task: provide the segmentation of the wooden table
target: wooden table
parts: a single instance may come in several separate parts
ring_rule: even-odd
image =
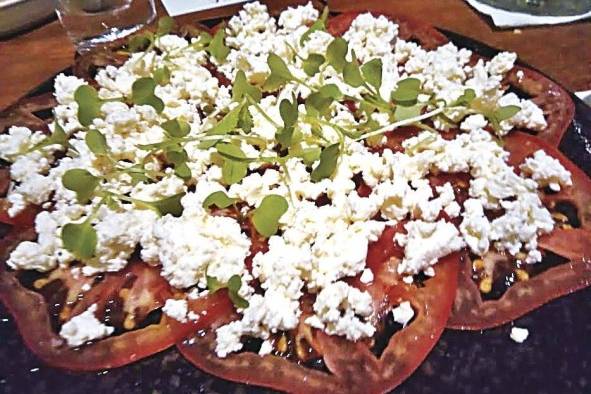
[[[488,18],[477,13],[462,0],[333,0],[328,2],[331,9],[335,11],[354,10],[379,10],[390,13],[411,15],[424,20],[438,27],[448,29],[479,40],[498,48],[517,52],[522,60],[541,70],[571,90],[584,90],[591,89],[591,21],[557,26],[502,30],[496,29]],[[74,50],[65,33],[56,20],[33,31],[0,43],[0,111],[36,86],[67,67],[73,62]],[[231,6],[221,10],[208,11],[181,17],[184,20],[206,19],[235,12],[239,7]],[[295,1],[275,0],[269,2],[275,10]],[[159,14],[165,13],[159,5]]]

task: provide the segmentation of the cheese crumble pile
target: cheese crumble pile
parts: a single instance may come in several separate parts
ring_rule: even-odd
[[[146,263],[159,266],[163,277],[191,298],[204,296],[212,280],[225,285],[237,276],[241,282],[235,293],[246,302],[237,308],[241,318],[217,329],[217,353],[221,358],[242,349],[244,335],[262,339],[261,355],[272,351],[272,334],[296,328],[301,317],[300,300],[305,293],[314,294],[313,314],[304,320],[308,325],[355,341],[375,334],[371,295],[347,284],[344,279],[360,275],[363,283],[371,283],[374,275],[366,265],[367,245],[377,240],[385,228],[404,220],[406,234],[398,233],[394,239],[406,251],[398,272],[410,282],[415,274],[433,275],[438,259],[466,247],[480,257],[492,249],[524,257],[523,264],[540,262],[537,236],[552,231],[555,222],[536,194],[539,188],[559,189],[571,184],[570,173],[542,151],[525,160],[518,175],[507,163],[508,153],[496,140],[516,127],[542,131],[546,126],[542,110],[532,102],[503,91],[500,82],[516,61],[516,54],[502,52],[490,60],[470,64],[471,51],[447,44],[429,52],[398,37],[398,26],[382,16],[359,15],[345,34],[347,64],[379,65],[379,82],[364,66],[360,84],[330,64],[333,38],[324,28],[310,29],[321,16],[310,4],[285,10],[276,21],[262,4],[247,3],[222,31],[221,47],[205,50],[198,37],[190,40],[168,33],[157,37],[147,51],[134,52],[122,67],[108,66],[97,73],[98,96],[87,95],[96,106],[90,120],[82,119],[80,88],[87,82],[72,76],[59,75],[55,81],[55,124],[50,127],[54,135],[63,131],[68,143],[39,145],[47,138],[42,132],[16,126],[0,137],[0,158],[10,162],[9,214],[14,217],[31,204],[43,207],[35,222],[38,240],[21,242],[6,262],[13,269],[43,271],[72,266],[87,276],[123,270],[137,248]],[[268,251],[255,254],[250,271],[245,265],[252,242],[236,217],[212,215],[206,200],[216,193],[237,205],[243,217],[263,206],[270,195],[282,202],[265,214],[278,217],[268,239]],[[63,325],[61,335],[73,346],[108,335],[114,330],[95,319],[92,308]],[[450,182],[432,189],[426,176],[433,172],[470,173],[469,199],[459,205]],[[413,115],[393,114],[381,104],[392,102],[393,92],[416,79],[420,85]],[[373,149],[384,141],[383,132],[394,129],[401,121],[421,125],[424,130],[403,142],[403,152]],[[238,81],[248,89],[264,87],[279,68],[270,54],[278,55],[288,71],[274,93],[256,99],[235,97]],[[65,227],[75,223],[96,234],[95,248],[88,255],[67,246]],[[85,170],[83,181],[93,182],[94,192],[84,198],[63,176],[73,169]],[[518,107],[516,112],[499,120],[468,107],[469,95],[475,95],[482,108]],[[198,318],[188,310],[186,300],[168,300],[163,312],[180,321]],[[168,70],[143,101],[135,98],[138,79],[156,79],[156,70]],[[415,313],[407,301],[394,310],[395,320],[406,325]],[[152,208],[178,196],[179,209],[173,213]],[[366,196],[359,196],[354,178],[359,176],[372,191]],[[235,85],[223,86],[210,70],[212,64]],[[238,113],[241,121],[231,131],[219,131]],[[359,117],[351,111],[346,99],[366,107]],[[324,86],[333,86],[338,100],[318,93]],[[444,139],[438,132],[460,128],[454,139]],[[459,228],[439,217],[442,210],[450,218],[460,218]],[[290,105],[297,118],[288,125],[285,107]],[[501,210],[503,214],[489,221],[485,210]],[[170,140],[183,145],[177,150],[162,147]],[[310,72],[312,59],[319,59],[329,58]],[[332,162],[333,169],[321,177],[318,173]],[[261,284],[259,290],[250,286],[254,278]],[[331,162],[331,146],[339,148]]]

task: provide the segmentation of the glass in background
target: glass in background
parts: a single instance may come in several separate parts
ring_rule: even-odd
[[[153,21],[156,15],[154,0],[58,0],[56,10],[59,20],[80,54],[133,33]]]

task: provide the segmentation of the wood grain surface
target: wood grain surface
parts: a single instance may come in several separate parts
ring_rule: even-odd
[[[591,22],[587,21],[558,26],[500,30],[495,28],[488,17],[480,15],[462,0],[329,0],[328,3],[332,11],[361,10],[373,10],[396,14],[402,14],[423,20],[436,26],[457,32],[476,39],[498,48],[517,52],[522,60],[541,70],[571,90],[582,90],[591,89]],[[5,41],[0,41],[0,111],[4,108],[50,77],[72,64],[74,56],[74,49],[63,30],[57,21],[53,21],[35,30]],[[229,15],[235,12],[240,6],[231,6],[223,9],[213,10],[182,16],[180,21],[191,21]],[[289,4],[298,3],[303,1],[274,0],[266,2],[274,9],[280,9]],[[159,13],[164,14],[163,8],[159,4]]]

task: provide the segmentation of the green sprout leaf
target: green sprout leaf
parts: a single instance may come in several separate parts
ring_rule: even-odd
[[[239,275],[233,275],[229,280],[227,284],[224,284],[216,278],[208,275],[206,277],[207,284],[207,288],[210,293],[214,293],[221,289],[228,288],[228,295],[231,301],[232,301],[236,308],[245,308],[249,306],[248,301],[241,297],[238,293],[241,286],[241,279]]]
[[[453,104],[452,102],[452,106],[469,106],[475,98],[476,96],[474,89],[468,88],[463,93]]]
[[[208,289],[210,293],[214,293],[217,291],[226,287],[225,284],[218,280],[217,278],[207,275],[206,277],[207,285],[207,289]]]
[[[260,89],[250,84],[247,79],[244,71],[240,70],[236,73],[236,77],[232,89],[232,99],[235,101],[240,102],[243,97],[248,96],[252,98],[256,103],[260,102],[262,95]]]
[[[284,124],[283,128],[278,131],[277,139],[283,149],[289,148],[292,142],[293,132],[294,134],[294,128],[298,118],[298,106],[296,101],[292,102],[284,98],[280,103],[280,114]]]
[[[294,149],[289,152],[296,157],[300,157],[306,165],[311,165],[319,159],[322,151],[320,147],[312,147],[308,148],[304,148]]]
[[[85,137],[85,141],[88,147],[91,152],[98,156],[101,155],[107,155],[109,150],[105,136],[97,130],[92,129],[87,132]]]
[[[133,83],[132,88],[132,102],[137,105],[151,105],[159,114],[164,108],[164,104],[162,100],[154,94],[156,83],[153,78],[145,77],[137,80]]]
[[[228,289],[228,294],[230,299],[236,308],[241,308],[243,309],[248,307],[249,305],[248,301],[243,298],[239,295],[239,291],[241,287],[241,277],[238,275],[233,275],[229,280],[227,285]]]
[[[212,128],[205,133],[208,135],[224,135],[236,129],[240,118],[241,106],[237,106],[229,112]]]
[[[168,34],[176,27],[176,23],[172,17],[168,16],[163,16],[165,17],[161,17],[158,21],[157,28],[157,34],[158,36],[162,36]]]
[[[394,112],[394,117],[396,121],[401,121],[413,118],[421,115],[422,110],[425,106],[425,104],[416,104],[409,106],[397,105]]]
[[[323,86],[319,89],[319,93],[323,95],[324,97],[328,97],[333,99],[335,100],[339,100],[343,98],[343,94],[340,90],[336,84],[328,84]]]
[[[518,106],[514,105],[509,105],[507,106],[499,107],[491,113],[485,113],[486,118],[487,118],[495,130],[501,129],[500,122],[509,119],[518,113],[522,109]]]
[[[159,125],[166,131],[169,136],[176,138],[180,138],[184,137],[188,135],[190,131],[190,127],[189,123],[179,118],[175,118],[167,121]]]
[[[338,72],[342,72],[345,65],[347,63],[345,58],[348,51],[348,46],[347,41],[340,37],[337,37],[330,43],[327,49],[326,58],[329,64]]]
[[[322,64],[324,64],[325,60],[324,56],[317,54],[310,54],[307,59],[304,60],[302,66],[304,71],[307,75],[311,77],[317,74]]]
[[[347,62],[344,67],[343,72],[343,76],[345,83],[353,87],[360,87],[363,83],[363,79],[359,65],[356,56],[353,50],[352,56],[353,58],[351,62]]]
[[[243,106],[240,112],[239,116],[238,125],[244,132],[249,133],[254,125],[254,122],[248,106]]]
[[[227,194],[222,191],[218,191],[212,193],[208,196],[206,198],[203,202],[203,207],[206,209],[212,208],[210,207],[215,206],[220,209],[224,209],[234,204],[238,199],[228,197]]]
[[[393,100],[399,103],[411,103],[416,101],[419,94],[420,94],[421,80],[414,78],[407,78],[402,80],[398,81],[396,89],[392,92],[391,97]]]
[[[336,168],[337,163],[340,152],[340,148],[338,143],[329,146],[323,149],[320,155],[320,160],[317,166],[313,170],[311,174],[311,179],[313,182],[317,182],[323,179],[328,178],[333,174]]]
[[[169,83],[170,81],[171,76],[171,72],[169,68],[167,66],[163,66],[154,70],[152,74],[154,80],[158,85],[163,86]]]
[[[271,73],[265,82],[263,86],[264,90],[270,91],[275,90],[283,85],[288,82],[294,80],[294,77],[285,62],[277,55],[273,53],[269,53],[267,60],[267,63],[271,72]]]
[[[82,169],[71,169],[66,171],[62,177],[62,183],[65,188],[75,192],[78,200],[82,204],[90,200],[100,182],[100,178],[94,176],[86,170]]]
[[[516,115],[521,109],[521,107],[514,105],[507,105],[509,106],[505,106],[497,108],[493,113],[494,118],[499,122],[509,119]]]
[[[187,152],[183,149],[173,145],[166,153],[166,158],[169,163],[173,164],[175,171],[175,175],[185,180],[191,179],[191,171],[187,164],[188,156]]]
[[[221,143],[216,145],[217,151],[224,159],[222,167],[222,181],[227,185],[228,185],[240,182],[246,175],[248,168],[248,163],[239,159],[246,159],[246,156],[240,148],[235,145],[227,143]]]
[[[84,126],[88,126],[92,123],[93,119],[100,117],[100,109],[102,104],[102,100],[98,96],[96,89],[88,85],[81,85],[76,90],[73,97],[78,105],[78,121]]]
[[[381,86],[382,82],[382,63],[381,59],[376,58],[369,61],[361,66],[361,72],[366,82],[377,90],[379,90]]]
[[[258,233],[265,237],[269,237],[273,235],[277,232],[280,218],[288,209],[288,204],[284,197],[273,194],[265,196],[258,208],[253,211],[252,220],[254,226]]]
[[[306,41],[309,41],[310,36],[313,32],[326,29],[326,22],[328,18],[329,12],[328,7],[324,7],[323,11],[319,19],[314,22],[306,32],[301,36],[300,41],[300,45],[304,45]]]
[[[58,122],[54,120],[54,129],[52,134],[46,138],[29,149],[29,152],[35,151],[51,145],[62,145],[65,149],[68,145],[68,137],[64,130]]]
[[[150,32],[146,32],[144,33],[136,34],[130,37],[127,44],[127,49],[131,52],[137,52],[146,50],[154,41],[154,35]]]
[[[334,101],[342,98],[343,94],[337,86],[333,84],[328,84],[319,89],[319,91],[311,94],[306,98],[305,105],[307,113],[313,116],[319,116],[317,115],[328,116],[330,113],[330,106]]]
[[[216,32],[213,38],[205,50],[219,63],[224,62],[230,52],[230,48],[225,45],[225,26],[220,26]]]
[[[82,223],[69,223],[63,226],[61,233],[61,237],[64,248],[73,254],[80,260],[87,260],[93,257],[96,251],[97,239],[97,235],[96,231],[92,226],[89,220]]]
[[[184,209],[181,203],[181,199],[185,196],[185,192],[182,192],[159,200],[147,202],[148,201],[136,201],[137,204],[143,207],[149,208],[157,212],[160,216],[164,216],[170,214],[175,217],[180,217],[182,214]]]

